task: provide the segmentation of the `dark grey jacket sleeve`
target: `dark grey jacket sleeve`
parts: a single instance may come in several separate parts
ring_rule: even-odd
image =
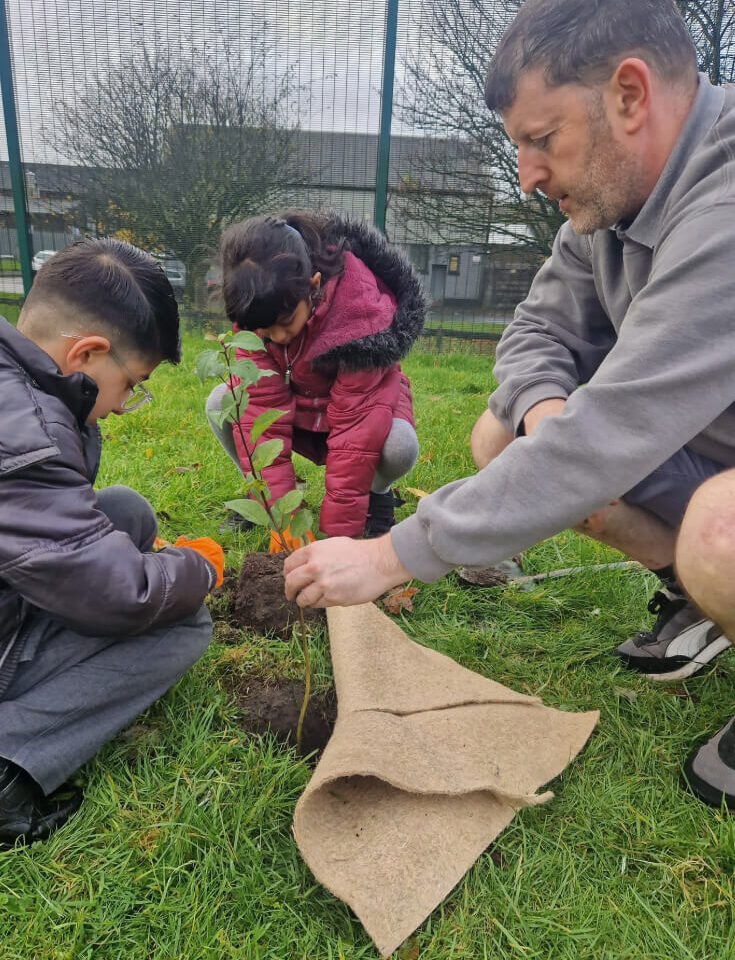
[[[58,423],[53,426],[55,445],[39,449],[37,460],[29,449],[18,467],[0,475],[0,580],[32,604],[82,634],[132,635],[188,617],[200,607],[213,579],[212,567],[194,551],[182,549],[142,554],[126,534],[116,531],[105,514],[97,506],[94,490],[80,466],[83,462],[80,438],[72,426]]]
[[[545,399],[567,397],[581,384],[587,382],[597,369],[614,342],[615,332],[599,301],[592,274],[589,239],[577,236],[566,223],[556,236],[552,257],[539,270],[526,300],[518,306],[513,320],[506,329],[498,345],[494,373],[499,386],[490,398],[489,407],[498,420],[513,434],[519,434],[524,416],[532,406]]]

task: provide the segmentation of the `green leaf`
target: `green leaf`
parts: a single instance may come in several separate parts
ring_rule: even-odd
[[[284,517],[289,515],[301,505],[303,498],[303,492],[300,490],[292,490],[274,502],[273,507],[277,506],[283,511]]]
[[[201,381],[214,377],[223,378],[226,373],[226,367],[221,352],[214,350],[207,350],[200,353],[195,362],[195,372]]]
[[[242,489],[249,497],[254,493],[258,494],[257,500],[262,501],[264,497],[267,501],[270,497],[270,492],[267,483],[261,478],[254,478],[250,472],[246,477]]]
[[[243,408],[242,398],[238,396],[236,392],[239,388],[235,388],[235,390],[225,393],[222,398],[221,407],[221,411],[230,422],[234,422],[237,418],[236,413],[236,403],[240,404],[241,412]]]
[[[262,504],[250,499],[239,499],[225,502],[225,506],[229,509],[237,513],[246,519],[258,525],[269,527],[270,521],[267,513]]]
[[[220,429],[223,427],[224,423],[228,421],[228,415],[226,412],[218,411],[208,411],[207,415],[209,419],[215,423]]]
[[[281,532],[287,524],[286,519],[288,516],[278,504],[278,502],[274,502],[271,506],[270,510],[274,521],[275,527]]]
[[[240,331],[232,337],[231,341],[233,345],[242,349],[252,351],[261,351],[265,350],[265,346],[262,340],[255,333],[248,331]]]
[[[259,438],[276,420],[285,415],[288,411],[271,409],[266,411],[257,417],[254,421],[250,432],[251,440],[255,443]]]
[[[243,386],[246,387],[255,383],[260,379],[263,373],[252,360],[243,358],[235,361],[230,366],[230,372],[239,378]]]
[[[273,439],[264,442],[258,445],[253,455],[253,470],[259,472],[274,462],[281,452],[283,448],[283,441],[280,439]]]
[[[289,533],[294,538],[302,537],[311,527],[313,520],[311,512],[305,508],[293,514],[289,527]]]

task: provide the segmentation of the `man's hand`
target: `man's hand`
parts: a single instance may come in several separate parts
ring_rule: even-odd
[[[560,414],[563,410],[566,401],[561,398],[551,398],[543,401],[536,404],[527,411],[523,419],[523,425],[526,436],[530,435],[541,420],[548,416]]]
[[[316,542],[293,553],[286,559],[284,567],[286,594],[289,600],[295,600],[301,606],[325,607],[342,605],[346,606],[368,602],[375,599],[392,587],[411,579],[411,574],[401,563],[392,546],[390,534],[371,540],[354,540],[344,537],[332,538]]]

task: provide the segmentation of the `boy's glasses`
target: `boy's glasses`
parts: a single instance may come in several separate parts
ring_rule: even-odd
[[[153,395],[143,383],[134,376],[113,346],[110,343],[109,355],[129,377],[130,392],[120,407],[123,413],[131,413],[153,400]],[[63,332],[60,335],[66,338],[78,340],[84,338],[80,335]]]

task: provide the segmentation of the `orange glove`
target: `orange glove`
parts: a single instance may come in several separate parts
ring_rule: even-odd
[[[270,530],[270,538],[269,553],[274,554],[284,552],[284,542],[289,551],[293,551],[298,549],[308,543],[314,542],[314,534],[309,530],[300,538],[295,538],[291,537],[288,526],[280,535],[274,530]]]
[[[222,547],[215,541],[208,537],[202,537],[190,540],[184,536],[179,536],[173,544],[173,547],[191,549],[198,553],[214,567],[216,572],[216,580],[214,586],[218,587],[223,583],[224,565],[224,553]]]

